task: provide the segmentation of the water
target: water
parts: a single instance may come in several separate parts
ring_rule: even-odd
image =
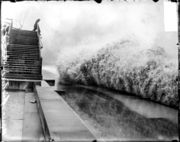
[[[118,94],[114,92],[103,89],[97,88],[86,87],[78,86],[65,86],[59,85],[57,90],[65,90],[66,92],[65,94],[61,95],[67,102],[81,117],[85,119],[93,122],[92,124],[94,128],[101,131],[101,135],[100,137],[113,139],[112,138],[124,140],[130,139],[141,140],[170,140],[178,138],[178,129],[177,125],[178,117],[178,111],[168,107],[147,101],[139,99],[136,97],[127,96]],[[111,98],[112,95],[116,99]]]

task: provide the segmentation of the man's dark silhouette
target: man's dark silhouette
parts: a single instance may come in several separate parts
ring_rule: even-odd
[[[6,33],[6,25],[3,25],[2,31],[3,37]]]
[[[5,25],[3,25],[2,32],[2,33],[4,37],[7,33],[8,35],[9,30],[9,26]]]
[[[38,24],[40,21],[40,19],[37,19],[34,25],[34,27],[33,31],[37,31],[40,35],[41,32],[39,26],[39,24]]]

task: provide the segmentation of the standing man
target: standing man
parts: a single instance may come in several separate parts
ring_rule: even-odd
[[[34,27],[33,31],[37,31],[40,36],[41,33],[40,28],[38,23],[40,22],[40,19],[37,19],[34,25]]]
[[[9,26],[7,25],[3,25],[2,32],[2,33],[4,37],[7,33],[8,35],[9,30]]]

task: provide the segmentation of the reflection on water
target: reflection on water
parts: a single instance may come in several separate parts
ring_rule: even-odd
[[[165,118],[149,118],[141,114],[134,111],[124,104],[124,103],[114,99],[111,97],[102,93],[85,88],[79,87],[58,86],[59,90],[63,89],[67,92],[62,96],[73,109],[78,113],[78,112],[82,112],[88,116],[89,118],[94,120],[97,124],[98,129],[100,129],[104,135],[105,136],[107,135],[113,137],[119,138],[140,139],[173,139],[178,137],[178,129],[177,124],[176,124],[169,120]]]
[[[92,89],[97,91],[102,92],[107,95],[109,96],[113,96],[113,97],[121,102],[126,106],[133,111],[134,111],[140,114],[149,118],[166,118],[177,124],[178,124],[178,110],[172,108],[156,103],[155,103],[151,101],[140,99],[136,96],[120,95],[120,93],[110,91],[107,89],[102,88],[98,88],[86,87],[87,88],[92,90]]]

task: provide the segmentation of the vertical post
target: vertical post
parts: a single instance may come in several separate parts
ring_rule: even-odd
[[[40,65],[39,66],[39,74],[43,75],[42,74],[42,60],[41,53],[41,49],[43,45],[42,44],[40,34],[38,30],[37,32],[38,39],[39,53],[39,57],[40,55],[39,61]]]
[[[179,20],[180,13],[179,15],[180,11],[180,2],[178,2],[177,6],[178,4],[177,16],[178,14],[178,58],[180,55],[180,18]],[[178,68],[180,71],[180,59],[179,62],[179,68]]]

